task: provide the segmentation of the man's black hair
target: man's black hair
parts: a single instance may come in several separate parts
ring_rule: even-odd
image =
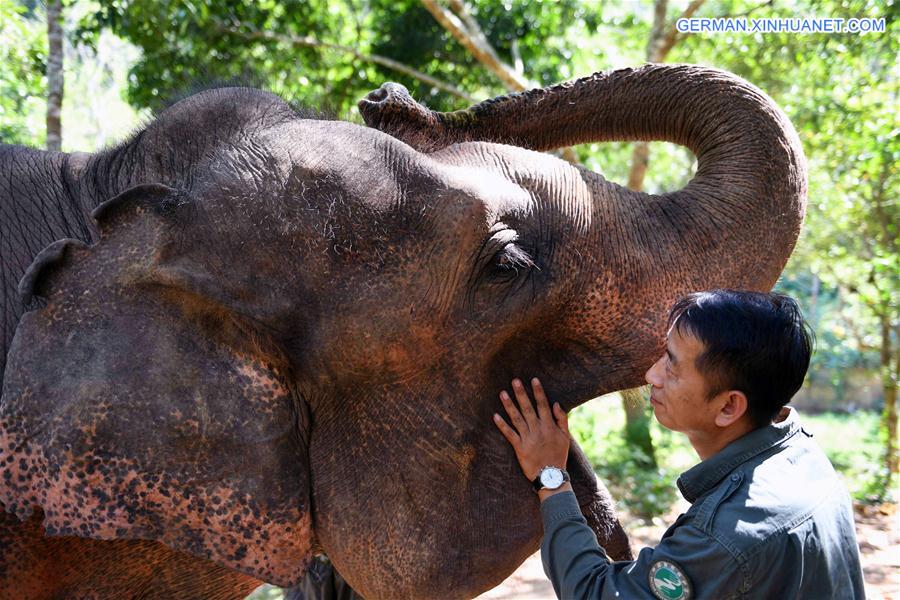
[[[704,349],[696,360],[696,368],[707,380],[709,399],[725,390],[743,391],[748,400],[748,412],[755,428],[770,424],[802,385],[810,360],[812,345],[811,333],[796,302],[790,297],[780,294],[718,289],[710,291],[689,294],[674,304],[669,315],[668,324],[683,335],[690,335],[703,343]]]

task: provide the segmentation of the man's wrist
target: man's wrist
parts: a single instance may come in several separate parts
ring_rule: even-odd
[[[566,482],[558,488],[554,489],[542,489],[538,491],[538,496],[541,503],[548,498],[554,495],[564,492],[569,491],[573,491],[572,487],[570,482]]]
[[[536,493],[544,488],[555,489],[564,483],[569,481],[570,478],[564,467],[559,467],[552,463],[549,463],[539,470],[534,477],[530,479]]]

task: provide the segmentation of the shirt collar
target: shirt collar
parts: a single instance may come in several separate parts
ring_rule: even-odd
[[[781,443],[801,430],[796,410],[789,406],[783,408],[779,416],[781,420],[752,431],[734,441],[714,455],[684,472],[678,479],[677,484],[682,494],[687,501],[692,503],[711,489],[740,465],[757,455]]]

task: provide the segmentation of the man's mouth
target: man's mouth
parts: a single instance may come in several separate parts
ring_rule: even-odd
[[[651,394],[650,399],[651,404],[656,405],[662,405],[662,403]]]

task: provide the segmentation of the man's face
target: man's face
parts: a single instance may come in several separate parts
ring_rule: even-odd
[[[656,419],[660,424],[669,429],[685,433],[710,431],[716,427],[717,403],[708,401],[708,384],[705,378],[696,368],[696,358],[705,350],[702,342],[688,334],[683,335],[673,326],[667,337],[667,351],[647,372],[645,378],[651,385],[651,401]]]

